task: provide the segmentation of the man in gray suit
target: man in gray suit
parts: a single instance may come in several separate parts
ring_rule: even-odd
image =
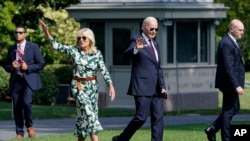
[[[205,129],[205,132],[209,141],[216,141],[215,135],[217,131],[221,129],[221,137],[222,141],[230,141],[230,124],[232,119],[235,114],[237,114],[240,108],[239,95],[244,95],[244,89],[243,91],[244,86],[245,72],[244,65],[241,54],[240,48],[236,40],[242,38],[244,31],[244,25],[239,19],[235,19],[230,22],[229,27],[229,32],[222,39],[219,44],[217,51],[217,67],[215,83],[215,87],[219,89],[223,93],[223,97],[222,112],[218,117],[212,124],[212,125]]]

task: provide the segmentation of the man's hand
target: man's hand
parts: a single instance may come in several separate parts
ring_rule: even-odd
[[[168,93],[166,89],[161,89],[162,98],[165,99],[169,98],[168,97]]]
[[[12,63],[12,67],[16,69],[19,65],[18,61],[16,60],[15,59]]]
[[[236,88],[236,90],[239,95],[243,95],[244,93],[244,89],[243,88],[239,86],[239,87]]]
[[[28,68],[27,64],[25,63],[27,62],[22,61],[21,64],[20,68],[22,68],[20,69],[26,71]]]
[[[136,49],[139,50],[148,46],[149,45],[145,45],[143,44],[144,42],[144,38],[140,37],[142,38],[138,38],[136,41]]]

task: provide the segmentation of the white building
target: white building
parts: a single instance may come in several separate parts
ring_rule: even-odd
[[[100,100],[105,107],[134,107],[134,99],[126,94],[129,83],[131,66],[129,60],[124,59],[123,55],[123,51],[128,45],[133,36],[140,34],[141,23],[144,18],[148,16],[155,16],[159,21],[159,29],[156,39],[160,45],[162,66],[167,87],[171,91],[168,100],[165,100],[164,109],[168,111],[174,110],[191,109],[209,109],[218,107],[218,92],[214,87],[214,79],[216,66],[215,61],[215,54],[216,50],[215,41],[215,27],[221,19],[225,18],[228,8],[221,4],[216,4],[211,0],[82,0],[81,4],[73,5],[67,8],[69,15],[81,23],[81,27],[89,27],[94,31],[96,38],[97,46],[102,52],[104,56],[106,64],[111,74],[117,94],[114,102],[110,102],[108,95],[104,95],[100,94]],[[107,88],[101,85],[101,93],[106,92]]]

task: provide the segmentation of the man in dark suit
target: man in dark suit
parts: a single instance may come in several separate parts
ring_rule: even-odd
[[[111,141],[129,141],[133,135],[145,122],[150,112],[151,120],[151,141],[162,141],[163,135],[164,122],[163,115],[163,100],[162,98],[166,93],[165,83],[161,67],[160,66],[160,54],[158,45],[154,39],[157,33],[158,27],[158,23],[155,17],[148,17],[144,19],[144,20],[141,28],[143,32],[139,37],[133,39],[129,47],[125,51],[125,55],[130,57],[132,61],[132,65],[131,78],[129,88],[127,94],[134,96],[135,104],[136,108],[136,112],[134,116],[122,133],[118,136],[114,136]]]
[[[42,86],[40,78],[39,71],[43,68],[45,63],[39,47],[37,44],[30,42],[26,40],[27,33],[26,32],[26,28],[23,26],[17,26],[15,32],[16,44],[10,47],[5,61],[4,69],[10,73],[9,90],[12,95],[14,114],[15,123],[16,127],[16,138],[19,139],[24,137],[24,124],[27,128],[28,136],[31,137],[35,137],[35,131],[33,127],[32,114],[32,97],[33,91],[41,88]]]
[[[219,89],[223,93],[223,97],[222,112],[218,117],[212,124],[212,125],[205,129],[205,132],[209,141],[216,141],[216,132],[221,129],[221,137],[222,141],[230,141],[230,124],[232,119],[235,114],[237,114],[240,108],[239,95],[244,95],[244,83],[245,73],[244,66],[239,46],[236,41],[242,37],[244,33],[244,26],[242,22],[236,19],[235,19],[230,22],[229,26],[229,30],[228,34],[223,37],[218,46],[217,53],[217,68],[215,82],[215,87]]]

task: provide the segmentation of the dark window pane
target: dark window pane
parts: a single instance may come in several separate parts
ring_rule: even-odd
[[[198,58],[197,57],[197,22],[177,22],[176,32],[177,36],[177,44],[176,42],[177,48],[177,61],[180,63],[186,63],[193,62],[197,62]]]
[[[105,23],[103,22],[90,22],[89,24],[89,28],[92,29],[93,33],[94,32],[96,43],[97,48],[101,51],[104,57],[105,60]]]
[[[131,30],[126,28],[113,28],[112,32],[113,38],[113,65],[128,65],[130,64],[130,60],[125,58],[123,54],[124,51],[128,46],[130,42],[131,38]]]
[[[201,26],[200,27],[201,31],[200,44],[201,42],[200,49],[200,62],[207,62],[208,58],[207,57],[207,52],[208,48],[207,44],[208,36],[208,23],[206,22],[201,22]]]

